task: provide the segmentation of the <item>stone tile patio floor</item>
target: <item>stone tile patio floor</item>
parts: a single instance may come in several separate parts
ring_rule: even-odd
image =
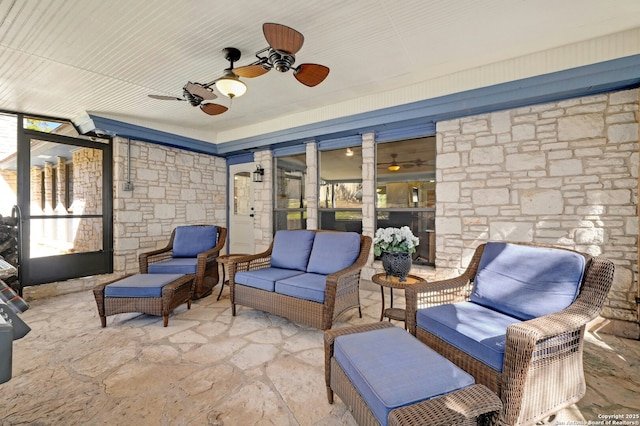
[[[13,344],[13,379],[0,386],[0,425],[338,425],[355,425],[355,421],[338,397],[333,405],[327,403],[324,381],[322,332],[279,317],[240,307],[236,318],[231,316],[227,289],[219,302],[214,295],[194,302],[190,311],[184,304],[171,315],[167,329],[162,326],[162,318],[138,314],[121,314],[108,317],[106,329],[101,328],[92,292],[88,291],[32,301],[30,309],[20,316],[32,327],[31,333]],[[602,416],[640,414],[640,341],[622,339],[614,336],[588,333],[584,357],[588,388],[586,396],[577,404],[560,412],[553,423],[583,425],[603,420]],[[370,322],[379,320],[380,294],[371,283],[362,283],[363,318],[358,318],[356,309],[345,315],[337,326]],[[402,298],[396,295],[396,303],[402,303]]]

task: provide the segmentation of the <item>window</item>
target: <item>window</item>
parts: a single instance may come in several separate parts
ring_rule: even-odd
[[[377,144],[376,181],[376,228],[409,226],[413,233],[420,239],[420,243],[413,257],[414,263],[434,265],[435,259],[435,137],[428,137],[395,142]]]
[[[281,230],[307,229],[307,217],[305,191],[306,169],[306,154],[299,154],[297,155],[285,156],[275,158],[275,183],[274,188],[275,192],[274,201],[274,231]]]
[[[319,152],[320,165],[319,196],[319,228],[329,230],[352,231],[362,233],[362,154],[361,147],[351,147]]]

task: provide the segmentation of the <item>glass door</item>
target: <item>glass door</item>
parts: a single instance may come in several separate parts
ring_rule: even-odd
[[[18,208],[20,215],[20,232],[21,278],[23,286],[32,285],[112,272],[112,206],[111,145],[109,140],[94,141],[66,136],[64,126],[73,127],[69,124],[50,122],[56,133],[48,133],[41,128],[30,129],[25,118],[25,124],[19,137],[18,150]]]

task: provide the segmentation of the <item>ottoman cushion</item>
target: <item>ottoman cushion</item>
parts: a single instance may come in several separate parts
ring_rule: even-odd
[[[369,407],[378,421],[383,425],[387,425],[388,414],[394,409],[449,393],[474,384],[474,378],[399,327],[381,329],[336,337],[333,356]]]
[[[104,293],[106,297],[138,297],[143,298],[158,297],[162,297],[162,288],[166,285],[182,277],[185,274],[137,274],[125,278],[116,282],[109,284],[105,287]]]

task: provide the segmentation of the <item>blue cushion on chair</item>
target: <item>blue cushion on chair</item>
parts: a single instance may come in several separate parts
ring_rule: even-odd
[[[498,371],[502,371],[507,327],[512,324],[521,322],[520,320],[471,302],[463,302],[459,303],[435,306],[418,310],[416,317],[417,326],[427,331],[448,343]]]
[[[243,271],[237,272],[234,277],[234,282],[240,284],[264,290],[273,292],[275,287],[275,282],[280,279],[284,279],[303,273],[298,270],[284,269],[270,267],[257,270]]]
[[[314,239],[315,232],[306,230],[280,230],[275,234],[271,258],[271,266],[275,268],[290,269],[301,271],[306,271],[308,261]]]
[[[292,277],[276,281],[275,286],[275,292],[278,293],[302,299],[309,300],[321,303],[324,303],[326,284],[326,275],[315,274],[311,273],[304,273]]]
[[[334,348],[335,359],[342,368],[371,410],[378,421],[383,425],[387,425],[388,414],[394,409],[449,393],[474,384],[474,378],[399,327],[381,329],[336,337]]]
[[[328,275],[339,271],[354,264],[360,252],[360,235],[354,232],[318,232],[313,243],[313,245],[306,272]]]
[[[216,226],[208,226],[182,226],[176,227],[173,245],[172,257],[195,257],[200,253],[208,250],[216,246],[217,242],[217,230]]]
[[[585,258],[578,253],[554,248],[537,247],[497,242],[488,242],[481,257],[470,300],[479,304],[523,320],[531,319],[559,311],[569,306],[578,295],[585,267]]]
[[[105,286],[104,293],[106,297],[137,297],[141,298],[158,297],[162,297],[162,288],[166,285],[180,278],[184,274],[137,274],[125,278]]]
[[[158,262],[152,263],[148,265],[148,274],[195,274],[197,269],[197,257],[192,257],[190,258],[173,258]]]

